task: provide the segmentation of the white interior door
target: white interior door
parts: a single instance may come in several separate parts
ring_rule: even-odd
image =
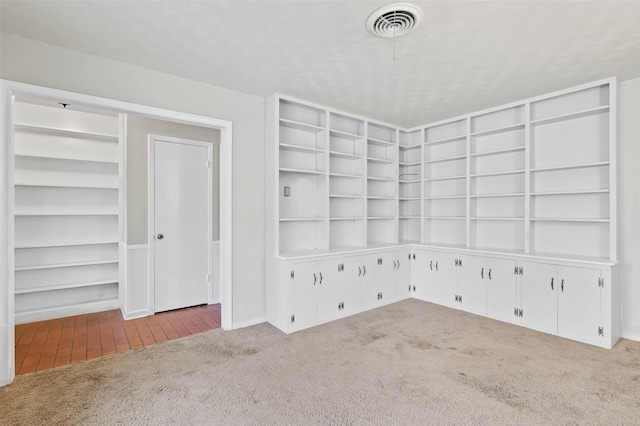
[[[171,141],[157,139],[153,141],[154,157],[154,233],[153,237],[154,251],[154,311],[158,312],[208,303],[209,267],[209,246],[211,197],[209,171],[211,160],[211,147],[204,143],[193,143],[176,140]]]

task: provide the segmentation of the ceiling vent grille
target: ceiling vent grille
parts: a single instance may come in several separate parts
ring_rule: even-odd
[[[384,38],[395,38],[406,34],[420,25],[424,13],[416,6],[408,3],[397,3],[385,6],[374,11],[368,18],[366,22],[366,27],[369,33],[376,36]]]

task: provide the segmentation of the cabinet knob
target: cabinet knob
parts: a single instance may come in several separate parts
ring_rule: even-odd
[[[162,240],[164,237],[164,235],[160,233],[161,234],[157,234],[157,238],[158,240]]]

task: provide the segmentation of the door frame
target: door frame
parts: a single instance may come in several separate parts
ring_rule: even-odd
[[[155,194],[155,147],[157,142],[163,142],[202,147],[207,148],[207,160],[211,166],[207,172],[207,265],[209,280],[207,286],[207,304],[213,303],[213,246],[213,166],[213,143],[201,141],[166,136],[154,134],[148,134],[148,141],[148,233],[149,260],[148,269],[149,293],[148,297],[149,315],[155,314]]]
[[[13,178],[13,158],[14,146],[12,122],[12,104],[15,97],[20,96],[101,109],[118,113],[134,114],[151,118],[220,130],[220,274],[221,324],[223,329],[228,330],[233,328],[232,304],[233,279],[232,272],[232,224],[232,182],[232,122],[213,118],[67,91],[12,81],[0,79],[0,387],[12,382],[15,376],[15,340],[14,281]],[[120,213],[126,221],[125,203],[120,203]],[[122,232],[120,232],[120,244],[124,244]],[[125,168],[126,163],[121,163],[121,168]],[[126,187],[120,189],[125,194]]]

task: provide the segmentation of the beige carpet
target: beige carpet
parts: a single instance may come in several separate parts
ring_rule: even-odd
[[[640,343],[621,340],[611,352],[419,301],[409,300],[287,336],[267,324],[231,332],[216,330],[146,348],[16,378],[14,384],[0,389],[0,423],[25,425],[46,424],[79,424],[83,425],[130,424],[286,424],[297,425],[322,424],[392,425],[413,424],[640,424]]]

